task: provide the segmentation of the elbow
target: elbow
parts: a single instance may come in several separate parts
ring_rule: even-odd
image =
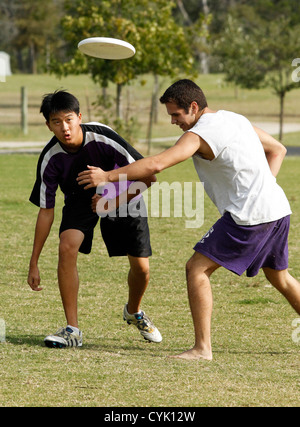
[[[282,161],[283,161],[287,153],[287,150],[285,146],[281,145],[281,146],[277,153],[276,152],[276,157],[277,157]]]
[[[287,154],[287,150],[285,146],[281,143],[279,143],[277,152],[279,156],[283,159],[286,155]]]
[[[286,147],[282,145],[282,158],[284,159],[287,153],[287,151]]]
[[[285,157],[287,153],[287,150],[285,146],[281,144],[275,149],[277,150],[271,150],[268,152],[266,152],[267,158],[274,159],[274,160],[278,159],[283,160]]]

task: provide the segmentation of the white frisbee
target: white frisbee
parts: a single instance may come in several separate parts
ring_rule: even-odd
[[[110,59],[114,60],[125,59],[132,57],[136,52],[134,47],[129,43],[119,39],[102,37],[93,37],[82,40],[78,45],[79,50],[85,54],[94,57],[104,59]]]

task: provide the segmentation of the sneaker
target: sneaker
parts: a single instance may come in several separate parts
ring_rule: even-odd
[[[44,340],[46,346],[50,348],[55,348],[76,347],[81,347],[82,345],[82,333],[79,329],[79,334],[76,333],[73,329],[68,326],[66,328],[62,328],[59,330],[53,335],[51,335],[47,336]]]
[[[138,313],[133,314],[129,314],[127,310],[127,303],[124,308],[123,314],[123,318],[128,324],[132,324],[136,326],[139,330],[144,339],[149,341],[158,343],[162,341],[162,337],[159,331],[152,322],[146,314],[142,310]]]

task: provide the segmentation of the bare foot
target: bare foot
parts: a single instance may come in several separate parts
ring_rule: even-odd
[[[170,356],[169,357],[171,358],[189,360],[212,360],[212,353],[210,352],[206,352],[194,349],[189,350],[178,355]]]

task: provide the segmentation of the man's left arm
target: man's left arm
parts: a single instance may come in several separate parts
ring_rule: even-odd
[[[259,128],[253,126],[255,131],[257,134],[263,146],[268,163],[271,170],[272,174],[276,177],[279,172],[287,151],[285,147],[278,141],[266,132]]]

